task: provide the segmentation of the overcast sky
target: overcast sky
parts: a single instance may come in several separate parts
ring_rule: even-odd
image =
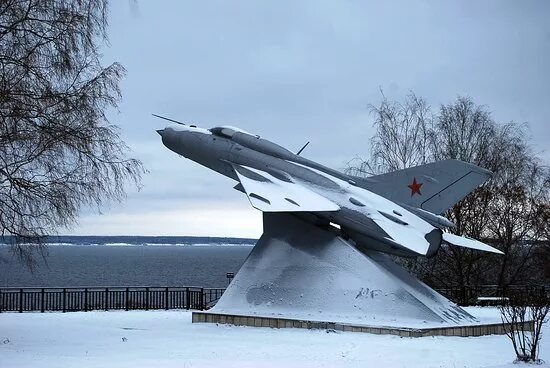
[[[269,1],[118,1],[112,1],[109,32],[111,44],[104,52],[105,64],[118,60],[129,72],[122,83],[123,99],[112,121],[118,125],[134,156],[142,160],[150,172],[144,176],[141,192],[130,187],[127,201],[103,209],[102,214],[85,212],[71,234],[121,235],[200,235],[258,237],[261,233],[261,213],[252,208],[243,194],[232,189],[234,182],[195,163],[179,157],[164,147],[155,131],[166,124],[150,115],[156,113],[208,127],[224,124],[235,125],[295,150],[309,140],[310,144],[304,153],[306,157],[338,169],[355,156],[367,156],[372,120],[366,105],[381,101],[380,87],[389,98],[402,99],[409,89],[426,98],[433,107],[450,102],[458,95],[469,95],[478,103],[487,105],[497,121],[528,122],[538,151],[547,151],[550,135],[550,1],[402,1]]]

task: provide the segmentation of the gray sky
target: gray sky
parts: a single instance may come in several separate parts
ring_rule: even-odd
[[[163,121],[150,117],[152,112],[209,127],[228,123],[263,136],[294,150],[310,140],[304,156],[334,168],[342,168],[350,158],[367,155],[372,121],[366,106],[381,101],[380,87],[389,98],[401,99],[410,89],[426,98],[433,107],[452,101],[458,95],[469,95],[478,103],[488,105],[497,121],[529,122],[533,139],[539,152],[547,150],[550,132],[550,3],[545,1],[402,1],[369,3],[361,1],[141,1],[135,5],[130,1],[111,1],[110,47],[105,50],[105,62],[120,61],[129,72],[122,84],[123,96],[119,114],[113,116],[135,156],[143,161],[149,171],[144,178],[141,192],[130,188],[127,201],[104,209],[101,214],[83,214],[79,224],[69,232],[74,234],[259,236],[261,232],[261,213],[251,208],[245,196],[231,188],[235,183],[192,162],[179,157],[165,148],[154,130],[164,127]]]

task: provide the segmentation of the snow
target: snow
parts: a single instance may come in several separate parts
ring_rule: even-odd
[[[191,313],[186,311],[122,311],[116,312],[38,313],[0,313],[0,368],[51,367],[312,367],[495,367],[507,366],[513,367],[514,352],[507,336],[402,338],[391,336],[346,332],[332,332],[323,330],[277,329],[191,323]],[[468,308],[468,312],[482,318],[495,318],[498,312],[495,308]],[[550,361],[549,344],[543,338],[541,358]],[[544,332],[548,336],[550,328],[546,326]]]

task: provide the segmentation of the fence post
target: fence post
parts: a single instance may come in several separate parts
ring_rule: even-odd
[[[23,290],[21,287],[19,294],[19,312],[22,313],[23,311]]]
[[[149,310],[150,303],[149,300],[149,287],[146,287],[146,310]]]
[[[45,303],[44,298],[45,300],[45,295],[44,288],[41,288],[41,304],[40,309],[41,313],[44,313],[45,309]]]
[[[167,286],[165,289],[165,309],[168,310],[169,308],[168,301],[169,303],[169,291]]]
[[[88,311],[88,288],[85,288],[84,291],[84,311]]]
[[[130,288],[126,287],[125,292],[125,310],[128,311],[129,309],[129,289]]]
[[[2,312],[3,304],[4,303],[2,291],[0,288],[0,313]]]
[[[186,301],[185,300],[186,310],[188,310],[190,309],[190,292],[189,287],[186,287],[185,295]]]
[[[109,290],[106,286],[105,291],[105,297],[104,299],[105,303],[104,307],[105,311],[108,311],[109,307]]]
[[[201,295],[200,306],[200,310],[204,310],[205,308],[204,309],[205,303],[205,297],[204,288],[201,288]]]
[[[63,291],[62,306],[62,311],[63,313],[66,312],[66,290],[64,287]]]

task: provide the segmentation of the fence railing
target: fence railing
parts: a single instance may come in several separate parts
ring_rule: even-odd
[[[0,312],[55,311],[67,312],[76,311],[109,310],[130,310],[189,309],[202,310],[211,308],[223,294],[225,288],[175,287],[91,287],[87,288],[0,288]],[[498,304],[507,298],[518,295],[535,294],[550,295],[550,288],[543,286],[511,285],[505,288],[494,285],[475,286],[436,288],[435,290],[459,305]]]
[[[480,285],[476,286],[453,287],[437,288],[434,289],[447,298],[456,303],[464,306],[468,305],[489,304],[500,304],[509,298],[528,295],[550,296],[550,288],[543,285],[511,285],[504,287],[496,285]]]
[[[226,289],[220,288],[176,287],[92,287],[88,288],[0,288],[0,312],[55,311],[69,312],[74,311],[109,310],[191,309],[203,310],[212,307],[221,296]]]

